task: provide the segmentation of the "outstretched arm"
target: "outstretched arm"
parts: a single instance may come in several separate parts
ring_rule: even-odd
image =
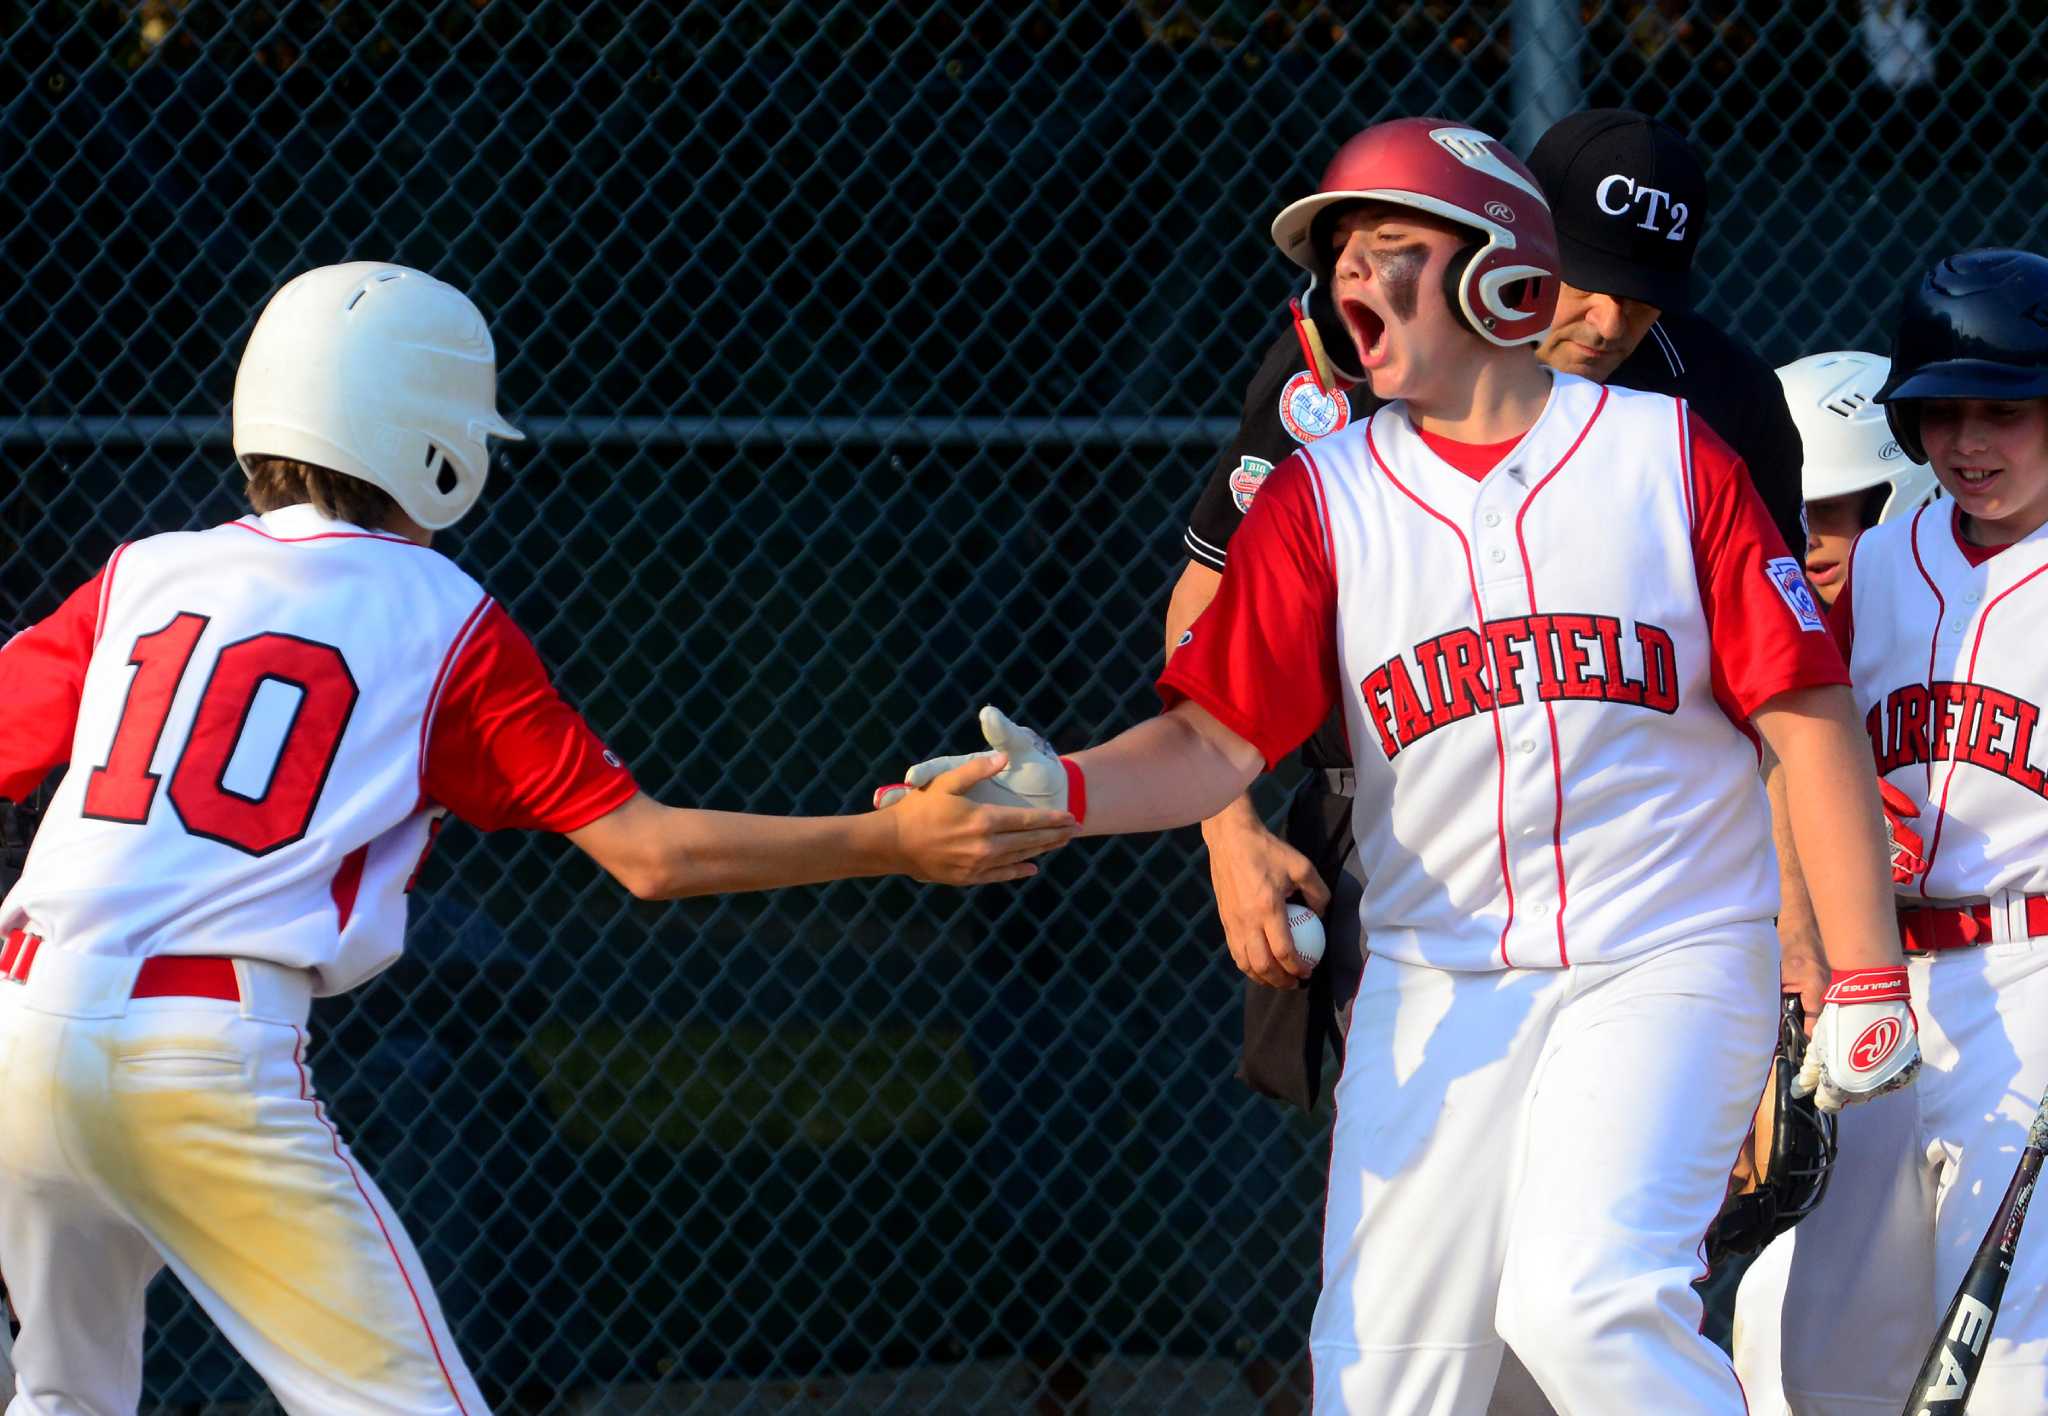
[[[1259,751],[1193,702],[1186,701],[1098,746],[1072,755],[1086,779],[1088,807],[1081,834],[1094,836],[1163,830],[1204,821],[1240,797],[1265,766]]]
[[[431,727],[423,768],[425,797],[482,829],[540,829],[566,836],[642,899],[663,899],[772,888],[895,873],[959,885],[1019,879],[1036,872],[1025,861],[1071,838],[1075,822],[1064,810],[1021,810],[966,801],[966,790],[1000,769],[982,764],[948,775],[943,787],[896,811],[841,817],[791,818],[668,807],[640,792],[622,763],[556,693],[532,645],[499,606],[487,602],[450,670]]]
[[[1071,759],[1083,779],[1082,831],[1089,835],[1160,830],[1203,821],[1228,807],[1269,763],[1279,761],[1309,736],[1337,702],[1342,689],[1335,632],[1336,596],[1325,531],[1307,465],[1297,457],[1273,472],[1235,539],[1231,568],[1184,644],[1179,642],[1159,686],[1169,710]],[[1018,799],[1066,807],[1069,787],[1056,755],[1032,734],[990,707],[981,713],[980,730],[991,747],[1008,751],[1013,764],[1000,786],[1016,785]],[[960,760],[940,757],[905,774],[911,788],[924,786],[925,773]],[[1197,579],[1186,588],[1192,597],[1208,589]]]
[[[970,761],[887,810],[835,817],[782,817],[670,807],[642,793],[567,836],[639,898],[654,900],[756,890],[899,873],[946,884],[971,885],[1021,879],[1037,873],[1029,859],[1073,837],[1074,821],[1066,812],[981,805],[963,795],[971,786],[1001,770],[1001,757]]]
[[[941,756],[911,766],[903,783],[877,792],[876,803],[885,809],[916,797],[971,764],[1003,763],[966,787],[967,795],[992,805],[1034,807],[1075,813],[1083,835],[1108,835],[1162,830],[1198,822],[1243,791],[1266,765],[1258,750],[1193,701],[1184,701],[1168,711],[1090,749],[1062,758],[1035,731],[1017,724],[993,706],[984,706],[976,719],[989,748],[973,754]]]
[[[1272,473],[1237,538],[1232,567],[1186,646],[1178,648],[1159,686],[1168,711],[1063,763],[1049,746],[990,706],[982,711],[978,727],[991,748],[1006,753],[1013,765],[979,792],[985,799],[1074,809],[1088,835],[1154,831],[1205,821],[1235,800],[1264,767],[1285,757],[1323,721],[1342,693],[1335,630],[1335,580],[1307,464],[1296,458]],[[905,790],[923,788],[931,775],[964,759],[935,757],[908,770]]]

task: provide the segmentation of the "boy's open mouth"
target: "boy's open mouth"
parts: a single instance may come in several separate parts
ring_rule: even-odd
[[[1385,355],[1387,326],[1385,320],[1361,300],[1345,300],[1340,302],[1340,312],[1366,366],[1371,367]]]

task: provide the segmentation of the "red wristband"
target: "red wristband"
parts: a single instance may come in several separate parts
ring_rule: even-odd
[[[1902,965],[1853,970],[1836,974],[1824,996],[1824,1002],[1844,1005],[1903,1000],[1910,998],[1907,969]]]
[[[1077,824],[1085,822],[1087,803],[1085,779],[1083,772],[1072,759],[1063,756],[1060,760],[1066,774],[1068,789],[1068,811],[1075,819]]]

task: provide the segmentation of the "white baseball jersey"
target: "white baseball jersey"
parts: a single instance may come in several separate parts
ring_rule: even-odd
[[[1819,1212],[1779,1239],[1743,1280],[1735,1353],[1749,1392],[1775,1395],[1757,1410],[1848,1416],[1895,1405],[1908,1386],[2003,1195],[2048,1075],[2048,937],[2036,936],[2025,898],[2048,893],[2048,736],[2041,724],[2048,672],[2040,626],[2048,608],[2048,526],[1995,551],[1965,541],[1956,504],[1944,500],[1860,535],[1829,623],[1846,651],[1877,770],[1921,807],[1916,821],[1929,863],[1922,878],[1897,887],[1902,908],[1944,908],[1944,902],[1989,902],[1976,947],[1946,949],[1907,961],[1924,1065],[1914,1085],[1845,1113],[1834,1180]],[[2048,1407],[2048,1250],[2030,1231],[2018,1248],[1969,1409],[1981,1416],[2032,1416]]]
[[[1902,890],[1902,903],[1983,898],[2006,892],[2048,894],[2048,732],[2040,721],[2048,696],[2048,654],[2043,654],[2041,626],[2048,613],[2048,527],[1994,554],[1964,542],[1957,529],[1958,508],[1944,500],[1862,534],[1851,549],[1850,577],[1831,617],[1845,649],[1879,773],[1922,806],[1914,826],[1926,844],[1928,870]]]
[[[42,822],[22,877],[0,908],[0,932],[25,928],[65,951],[102,955],[229,954],[313,971],[318,993],[340,993],[387,967],[401,953],[406,891],[445,810],[481,826],[574,830],[619,805],[636,790],[630,775],[554,692],[531,646],[479,585],[444,556],[400,538],[347,527],[301,505],[199,532],[159,535],[127,545],[56,614],[0,649],[0,796],[21,797],[58,762],[72,763]]]
[[[1277,763],[1341,698],[1358,772],[1354,827],[1368,886],[1360,909],[1375,954],[1442,968],[1472,970],[1616,960],[1776,913],[1778,886],[1748,713],[1781,691],[1846,681],[1819,610],[1733,454],[1677,400],[1558,376],[1544,414],[1489,472],[1476,477],[1441,458],[1398,403],[1300,452],[1268,480],[1238,536],[1218,595],[1160,681],[1168,702],[1191,698]]]
[[[1699,1301],[1687,1286],[1770,1053],[1774,1013],[1776,873],[1747,715],[1782,691],[1846,681],[1839,654],[1738,459],[1678,401],[1559,376],[1535,425],[1507,446],[1464,447],[1418,431],[1399,402],[1297,454],[1268,479],[1234,540],[1219,592],[1160,681],[1166,700],[1191,699],[1277,762],[1340,701],[1358,770],[1354,827],[1367,886],[1360,914],[1370,942],[1338,1084],[1321,1291],[1311,1332],[1318,1411],[1482,1410],[1508,1343],[1561,1410],[1740,1412],[1741,1392],[1723,1356],[1698,1333]],[[1586,1187],[1586,1173],[1625,1177],[1611,1195]],[[1396,1270],[1427,1278],[1390,1288]]]

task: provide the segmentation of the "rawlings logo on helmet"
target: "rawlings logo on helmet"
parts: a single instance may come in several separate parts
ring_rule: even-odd
[[[1840,350],[1812,354],[1780,367],[1776,372],[1805,452],[1800,484],[1805,502],[1880,489],[1885,493],[1876,519],[1881,522],[1899,519],[1940,494],[1933,469],[1914,463],[1889,427],[1885,409],[1875,401],[1891,371],[1890,359],[1860,351]]]

